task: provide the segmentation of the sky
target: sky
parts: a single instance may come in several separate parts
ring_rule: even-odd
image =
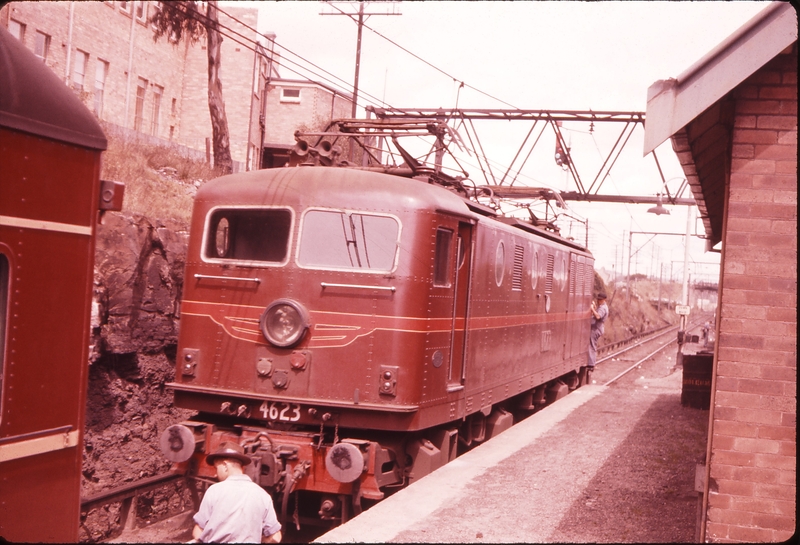
[[[396,108],[503,108],[645,112],[648,87],[658,80],[677,76],[768,5],[764,2],[651,2],[498,2],[396,1],[393,15],[372,15],[366,18],[361,47],[359,94],[374,102],[381,100]],[[648,205],[568,202],[567,214],[589,223],[589,247],[596,259],[596,268],[627,270],[629,253],[634,255],[630,271],[658,276],[660,269],[680,282],[683,272],[684,236],[645,233],[686,233],[688,206],[670,206],[670,215],[647,214]],[[259,31],[275,33],[277,47],[286,59],[313,63],[333,75],[311,68],[318,74],[290,72],[288,62],[280,76],[321,81],[351,91],[355,68],[357,24],[345,15],[320,15],[338,10],[321,2],[275,2],[236,2],[259,7]],[[638,127],[599,190],[601,194],[654,196],[665,191],[652,156],[643,157],[643,127]],[[617,123],[598,124],[591,135],[585,123],[564,124],[563,129],[577,169],[586,186],[595,176],[622,129]],[[578,187],[553,161],[555,135],[546,131],[516,183],[572,191]],[[487,156],[497,165],[509,165],[530,126],[519,122],[491,121],[477,127]],[[719,254],[705,252],[705,240],[691,236],[689,270],[693,278],[717,281]],[[684,176],[669,142],[655,150],[669,189],[674,194]],[[584,242],[583,226],[569,225],[565,216],[561,232]],[[368,2],[366,11],[385,13],[391,10],[387,3]],[[336,2],[341,10],[352,14],[358,10],[358,2]],[[704,234],[700,219],[688,221],[692,234]]]

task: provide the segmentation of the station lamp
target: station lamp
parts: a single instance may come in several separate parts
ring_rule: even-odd
[[[662,198],[661,194],[657,194],[657,199],[658,199],[656,207],[652,207],[646,212],[651,213],[658,215],[671,214],[669,210],[663,207],[662,202]]]

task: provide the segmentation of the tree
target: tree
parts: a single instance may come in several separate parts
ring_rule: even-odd
[[[166,35],[176,45],[184,39],[194,43],[205,35],[207,39],[208,79],[208,102],[212,128],[212,143],[215,166],[225,174],[232,173],[232,163],[229,134],[220,75],[222,38],[219,29],[217,0],[205,1],[206,7],[204,14],[200,2],[193,0],[179,0],[160,3],[162,9],[156,10],[150,21],[154,28],[154,41]]]

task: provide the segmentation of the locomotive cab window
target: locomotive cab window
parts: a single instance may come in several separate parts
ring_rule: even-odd
[[[289,209],[238,208],[221,208],[213,210],[209,217],[204,252],[204,257],[210,260],[217,260],[264,263],[283,263],[287,256],[292,215]]]
[[[434,286],[443,287],[449,287],[451,284],[450,258],[453,236],[453,231],[449,229],[438,228],[436,232],[436,241],[434,261],[434,269],[433,282]]]
[[[298,264],[303,267],[324,268],[339,270],[359,270],[367,272],[388,272],[394,269],[401,226],[395,217],[338,210],[321,210],[313,209],[307,211],[303,218],[298,251]]]

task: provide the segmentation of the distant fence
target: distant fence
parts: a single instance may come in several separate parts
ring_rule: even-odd
[[[199,161],[206,162],[206,155],[205,150],[201,150],[151,135],[146,134],[138,131],[107,122],[101,122],[104,131],[108,134],[131,141],[144,144],[167,148],[175,152],[184,157]],[[233,160],[233,173],[242,172],[246,170],[244,162]]]

